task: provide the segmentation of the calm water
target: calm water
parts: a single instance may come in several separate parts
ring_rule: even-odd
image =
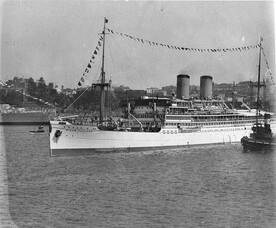
[[[88,156],[49,158],[49,144],[48,135],[28,135],[29,130],[34,130],[34,126],[1,126],[1,135],[2,147],[0,157],[0,227],[129,227],[276,227],[276,211],[275,198],[276,194],[275,177],[275,153],[243,153],[240,144],[200,147],[189,149],[107,154],[99,154]]]

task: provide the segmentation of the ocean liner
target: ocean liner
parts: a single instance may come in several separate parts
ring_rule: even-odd
[[[8,104],[0,104],[0,125],[49,125],[50,123],[50,117],[55,115],[54,109],[49,109],[31,110],[27,110],[23,108],[12,109],[10,105]]]
[[[54,105],[53,105],[48,102],[46,102],[41,99],[31,96],[26,93],[26,87],[27,85],[25,81],[25,87],[22,93],[20,89],[15,89],[15,91],[23,96],[23,102],[19,105],[11,105],[0,100],[0,125],[50,125],[50,116],[55,116],[55,109]],[[27,97],[40,102],[39,104],[33,101],[27,101]]]
[[[50,121],[50,116],[55,114],[54,113],[53,111],[25,111],[23,112],[0,112],[0,125],[49,125]]]
[[[245,136],[249,136],[253,124],[257,115],[260,122],[264,121],[264,112],[256,112],[253,110],[236,110],[228,107],[222,100],[216,99],[212,99],[212,77],[208,76],[201,77],[201,98],[192,100],[185,98],[187,92],[185,91],[187,77],[179,76],[177,85],[179,94],[177,98],[171,99],[163,110],[156,110],[154,101],[152,104],[154,120],[160,120],[149,123],[145,123],[141,116],[131,114],[128,107],[128,115],[134,120],[130,123],[137,123],[135,128],[130,124],[126,125],[125,121],[117,121],[111,117],[109,122],[104,122],[104,91],[110,84],[105,82],[104,59],[105,36],[106,30],[105,19],[103,31],[103,46],[101,76],[101,83],[97,84],[101,90],[101,106],[99,120],[99,124],[76,124],[65,119],[60,118],[50,121],[51,130],[50,133],[50,156],[75,155],[81,155],[83,154],[122,151],[135,151],[159,149],[188,147],[198,145],[231,143],[238,142]],[[273,115],[271,112],[271,127],[275,130],[275,124]]]

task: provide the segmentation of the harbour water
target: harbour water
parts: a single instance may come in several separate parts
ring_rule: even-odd
[[[173,227],[276,227],[276,210],[275,153],[271,152],[261,153],[244,153],[240,144],[230,144],[169,150],[126,153],[119,153],[96,154],[88,156],[60,157],[49,157],[49,134],[39,135],[30,135],[29,131],[34,130],[35,126],[0,126],[1,139],[0,168],[0,227]]]

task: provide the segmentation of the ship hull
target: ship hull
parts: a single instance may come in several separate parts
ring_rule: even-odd
[[[134,132],[112,131],[103,131],[92,126],[70,125],[51,124],[50,142],[51,156],[76,155],[80,155],[94,153],[100,153],[122,151],[130,152],[147,150],[180,148],[201,145],[220,144],[239,142],[243,136],[249,136],[251,129],[250,127],[234,127],[210,129],[205,129],[200,131],[180,133],[177,129],[163,129],[159,132]],[[60,134],[56,135],[58,131]]]
[[[168,149],[173,149],[190,148],[198,146],[206,146],[211,144],[197,144],[193,145],[184,145],[166,146],[162,146],[142,147],[132,147],[124,148],[126,147],[110,148],[104,148],[106,149],[100,148],[89,148],[83,149],[85,148],[63,149],[51,149],[50,154],[50,156],[56,156],[54,157],[65,156],[74,156],[87,155],[96,154],[115,153],[122,152],[127,153],[134,152],[155,151],[159,150],[157,151]],[[221,143],[214,143],[211,145],[216,145],[223,144]]]
[[[245,137],[244,136],[241,140],[242,146],[243,144],[244,151],[249,151],[247,150],[254,151],[273,150],[276,149],[276,145],[275,141],[263,140],[256,139]]]

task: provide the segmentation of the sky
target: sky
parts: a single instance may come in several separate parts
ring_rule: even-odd
[[[1,2],[1,80],[3,81],[17,77],[32,78],[37,80],[42,76],[47,83],[52,82],[59,87],[63,84],[65,88],[76,88],[99,41],[99,34],[103,29],[104,17],[108,18],[107,28],[135,37],[159,43],[182,47],[205,49],[233,48],[259,44],[259,36],[263,37],[262,46],[275,82],[275,41],[274,8],[273,1],[136,1],[106,1],[62,0],[10,0]],[[253,48],[245,51],[211,52],[185,51],[139,42],[128,37],[110,33],[106,36],[105,61],[106,80],[112,80],[113,85],[123,85],[128,86],[132,89],[142,89],[172,85],[176,85],[176,78],[178,74],[186,74],[190,76],[190,84],[199,85],[201,75],[211,75],[215,83],[228,83],[252,80],[257,80],[259,48]],[[96,81],[100,76],[101,58],[97,57],[86,77],[86,86]],[[267,70],[263,55],[262,76]]]

